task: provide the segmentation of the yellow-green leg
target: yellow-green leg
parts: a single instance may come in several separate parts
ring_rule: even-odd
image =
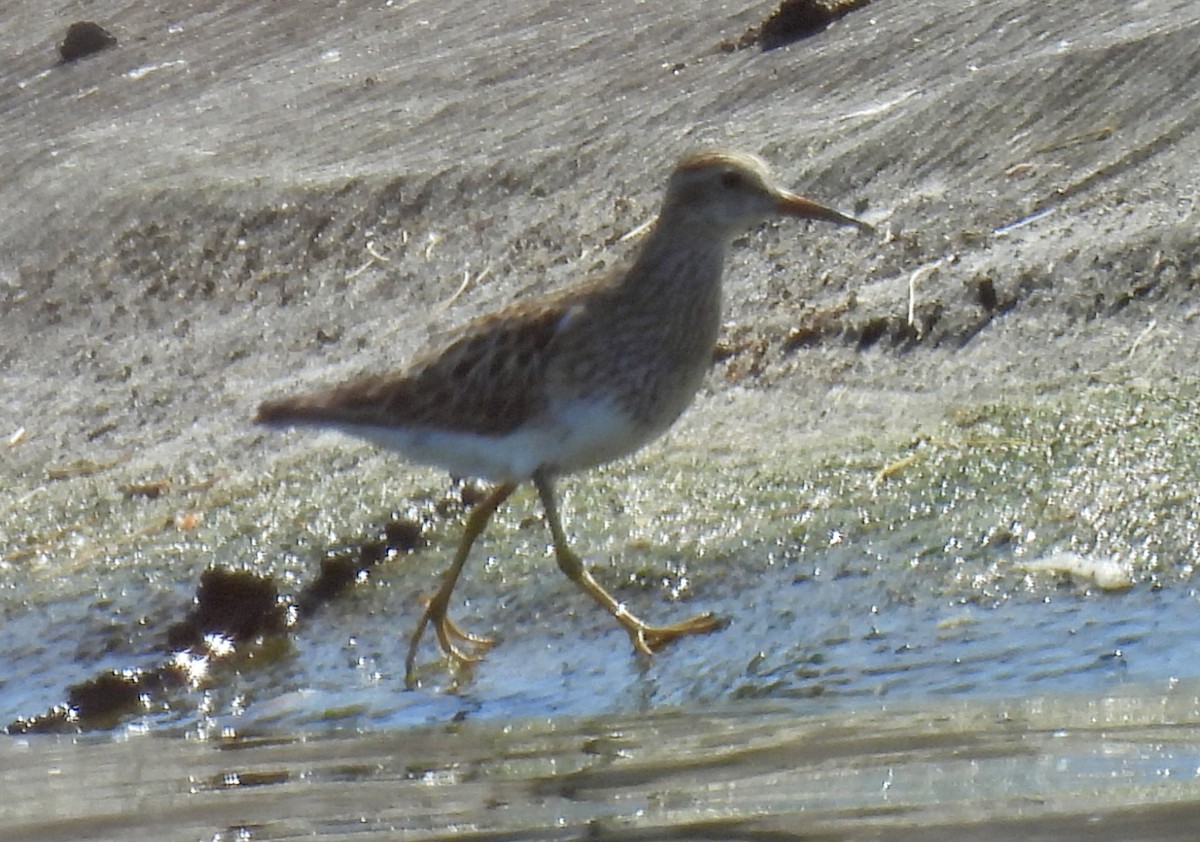
[[[642,654],[650,655],[676,638],[688,634],[708,633],[719,628],[724,624],[711,613],[700,614],[679,623],[662,626],[649,625],[631,613],[599,584],[585,568],[580,558],[568,546],[559,517],[552,478],[539,473],[533,478],[543,505],[551,534],[559,567],[570,579],[610,613],[628,633],[635,649]]]
[[[483,531],[495,511],[515,491],[516,483],[504,483],[494,488],[487,497],[473,508],[469,516],[453,562],[446,571],[438,591],[427,603],[411,639],[406,661],[406,682],[411,688],[415,680],[415,662],[418,648],[426,626],[432,623],[442,649],[451,659],[461,663],[471,663],[480,660],[478,655],[465,652],[455,644],[454,639],[483,649],[492,644],[491,639],[472,635],[462,630],[449,618],[447,613],[453,591],[475,540]]]

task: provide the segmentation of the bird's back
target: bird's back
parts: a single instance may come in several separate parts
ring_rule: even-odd
[[[546,363],[546,353],[553,340],[562,312],[559,306],[515,307],[471,322],[440,350],[424,355],[402,372],[360,378],[327,390],[263,403],[258,410],[256,422],[278,425],[333,425],[352,432],[354,427],[424,427],[497,436],[514,430],[543,408],[545,402],[541,382]]]

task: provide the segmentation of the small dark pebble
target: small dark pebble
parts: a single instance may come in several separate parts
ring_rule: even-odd
[[[70,25],[64,39],[58,47],[62,63],[72,62],[117,45],[117,39],[97,23],[89,21],[79,21]]]
[[[989,278],[983,278],[976,284],[977,301],[984,309],[990,312],[996,310],[998,306],[998,296],[993,281]]]

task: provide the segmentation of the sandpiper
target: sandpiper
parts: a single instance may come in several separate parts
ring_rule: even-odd
[[[521,482],[531,481],[539,493],[560,570],[619,621],[639,653],[649,655],[681,635],[711,632],[722,623],[708,612],[671,625],[651,626],[632,614],[594,579],[566,539],[556,501],[555,478],[630,454],[665,431],[690,404],[710,365],[720,326],[722,273],[730,240],[772,217],[792,216],[869,229],[868,224],[777,187],[761,159],[742,152],[714,149],[683,157],[671,174],[657,221],[626,269],[477,318],[461,328],[446,345],[418,359],[406,371],[367,377],[317,393],[264,402],[254,420],[271,425],[306,425],[333,428],[460,476],[482,478],[496,484],[470,514],[455,556],[412,634],[406,660],[406,681],[413,686],[418,647],[426,627],[432,624],[443,651],[453,662],[473,663],[492,640],[462,631],[448,615],[451,595],[473,544],[496,510]]]

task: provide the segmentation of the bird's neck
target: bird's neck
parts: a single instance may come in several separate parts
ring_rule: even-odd
[[[620,293],[629,320],[639,322],[644,335],[656,337],[656,347],[670,349],[665,358],[687,360],[681,365],[691,389],[697,388],[709,364],[721,323],[722,297],[721,282],[728,245],[727,237],[714,235],[711,226],[665,225],[660,223],[645,240],[633,266],[625,276]]]
[[[644,241],[631,270],[626,276],[626,281],[637,288],[628,290],[631,295],[645,295],[668,300],[678,295],[693,297],[705,297],[705,293],[719,295],[720,282],[728,249],[728,239],[723,232],[712,231],[712,226],[661,218]]]

